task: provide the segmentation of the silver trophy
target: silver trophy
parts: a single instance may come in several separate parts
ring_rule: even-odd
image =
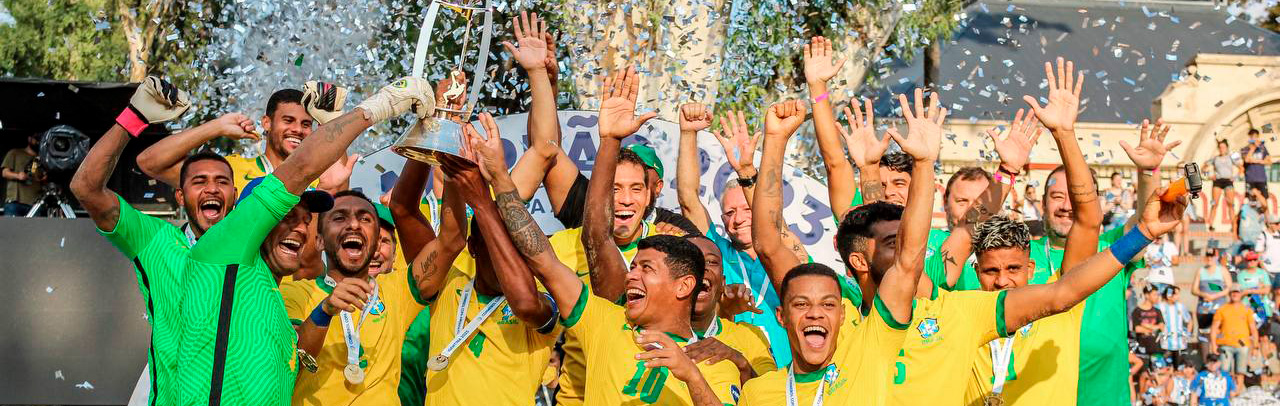
[[[459,57],[459,67],[452,71],[450,84],[440,97],[447,101],[445,105],[437,106],[435,116],[422,119],[407,131],[392,147],[393,152],[404,157],[435,165],[439,165],[439,154],[446,154],[460,157],[463,144],[463,132],[460,124],[447,118],[450,114],[470,117],[482,86],[492,31],[493,13],[492,0],[460,0],[453,2],[442,0],[433,0],[428,9],[421,28],[413,62],[412,76],[422,77],[437,17],[442,7],[452,10],[465,20],[462,45]],[[483,14],[478,55],[470,79],[469,91],[461,76],[471,38],[473,23],[478,14]],[[449,102],[466,93],[466,104],[460,109],[450,108]]]

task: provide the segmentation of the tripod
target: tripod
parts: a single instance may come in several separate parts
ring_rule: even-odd
[[[64,197],[62,189],[59,185],[54,182],[47,182],[42,187],[42,194],[28,212],[26,217],[52,217],[75,218],[75,213]],[[42,208],[46,213],[41,213]]]

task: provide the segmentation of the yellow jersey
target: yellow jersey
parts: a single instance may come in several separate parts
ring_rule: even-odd
[[[347,350],[339,317],[334,317],[324,339],[324,343],[319,354],[314,354],[318,371],[313,373],[303,369],[299,372],[292,399],[292,405],[324,405],[391,404],[399,402],[397,393],[401,372],[401,351],[406,331],[416,315],[425,307],[419,299],[411,271],[400,274],[380,275],[374,278],[377,286],[378,301],[371,304],[371,309],[362,323],[360,314],[352,313],[352,321],[360,325],[360,366],[365,370],[365,380],[356,386],[345,381],[343,370],[347,364]],[[282,284],[281,290],[288,316],[296,324],[300,324],[333,291],[323,276],[312,280],[292,280]]]
[[[584,283],[579,299],[572,312],[563,319],[566,337],[576,337],[583,345],[587,374],[592,377],[584,395],[585,405],[691,405],[692,401],[686,384],[670,375],[667,368],[646,368],[643,361],[636,360],[634,356],[645,351],[636,344],[634,327],[629,324],[623,307],[610,301],[594,296]],[[697,367],[721,403],[728,405],[736,404],[740,389],[740,372],[731,362],[721,362],[711,365],[698,362]],[[679,346],[688,345],[688,340],[669,334]]]
[[[953,291],[940,290],[935,287],[931,298],[916,299],[914,306],[912,322],[896,362],[892,366],[894,373],[887,400],[889,405],[914,405],[927,404],[934,406],[963,404],[966,388],[978,349],[993,339],[1005,336],[1004,313],[1005,291],[994,292],[980,291]]]
[[[714,322],[716,326],[716,334],[709,336],[704,336],[705,332],[700,333],[695,331],[702,338],[715,338],[727,346],[741,353],[748,361],[756,375],[760,376],[777,368],[770,351],[770,347],[764,333],[759,327],[741,322],[736,322],[723,318],[717,318]]]
[[[265,155],[260,155],[253,158],[248,158],[238,154],[234,154],[223,157],[228,161],[233,171],[233,183],[238,193],[242,192],[247,184],[252,180],[270,174],[274,167],[267,159]],[[318,183],[318,179],[310,184],[311,189],[317,187]]]
[[[884,405],[890,374],[889,363],[899,351],[907,334],[907,325],[895,321],[878,297],[874,297],[871,313],[864,318],[855,316],[860,311],[854,305],[845,281],[841,279],[845,313],[845,321],[839,328],[835,352],[827,368],[796,375],[796,391],[799,404],[810,405],[822,386],[825,404],[852,405]],[[741,405],[786,405],[787,379],[789,368],[781,368],[748,381],[743,390]]]
[[[557,404],[567,406],[578,406],[583,405],[586,368],[583,350],[576,338],[566,335],[562,348],[564,352],[561,365],[559,385],[561,390],[556,394]],[[590,286],[589,267],[581,237],[581,227],[562,230],[553,234],[548,240],[560,262],[574,271],[584,283]],[[636,253],[638,240],[627,246],[619,248],[628,263],[633,260]],[[654,226],[646,221],[641,239],[653,234]]]
[[[426,376],[426,398],[429,405],[532,405],[550,359],[552,348],[558,335],[553,322],[550,331],[538,332],[540,326],[527,323],[514,315],[509,304],[504,303],[479,326],[468,341],[453,352],[446,367],[440,371],[428,370]],[[462,291],[473,278],[456,267],[450,270],[443,287],[431,304],[430,323],[430,356],[438,356],[455,336],[455,324]],[[497,298],[475,292],[466,309],[466,319],[469,323],[486,305]]]
[[[1009,368],[1001,397],[1006,405],[1069,406],[1077,404],[1077,388],[1079,373],[1080,328],[1086,302],[1082,302],[1068,311],[1038,320],[1018,330],[1013,336],[1012,362]],[[986,396],[991,393],[994,378],[992,366],[991,342],[979,348],[966,394],[966,405],[981,406]]]

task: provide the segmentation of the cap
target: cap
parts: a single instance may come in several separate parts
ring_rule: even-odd
[[[382,204],[374,202],[374,205],[379,219],[383,226],[395,230],[395,223],[390,211],[388,207]]]
[[[1256,260],[1260,257],[1259,256],[1256,252],[1249,251],[1251,252],[1247,252],[1244,256],[1245,260],[1252,261],[1252,260]]]
[[[653,148],[647,145],[638,143],[627,146],[627,149],[637,154],[645,164],[646,166],[655,170],[661,179],[664,175],[664,169],[661,161]]]
[[[1218,354],[1210,353],[1205,355],[1205,362],[1208,363],[1218,362],[1219,358]]]
[[[301,204],[313,213],[318,213],[327,211],[333,208],[334,201],[333,197],[328,193],[320,190],[311,189],[301,193],[299,204]],[[251,194],[253,189],[257,186],[262,183],[265,177],[259,177],[249,181],[241,192],[236,204],[238,204]]]

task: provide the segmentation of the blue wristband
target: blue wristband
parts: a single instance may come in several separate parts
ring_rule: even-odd
[[[1122,264],[1127,264],[1147,246],[1153,241],[1148,238],[1135,226],[1114,242],[1110,247],[1110,252],[1117,261]]]
[[[313,310],[310,316],[310,320],[317,326],[322,327],[328,327],[330,323],[333,316],[330,315],[323,311],[323,302]]]

